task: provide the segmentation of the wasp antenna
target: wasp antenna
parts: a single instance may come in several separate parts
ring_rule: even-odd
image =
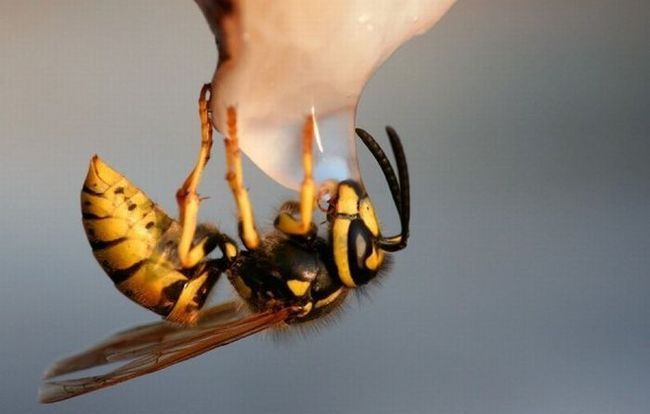
[[[377,161],[384,175],[389,187],[393,200],[398,212],[401,212],[402,206],[401,208],[400,186],[393,168],[388,158],[383,150],[372,136],[364,130],[360,128],[356,128],[356,133]]]
[[[398,135],[391,126],[386,128],[397,163],[399,176],[399,181],[392,166],[385,153],[373,137],[363,129],[357,128],[356,130],[357,134],[372,154],[380,166],[388,184],[392,197],[400,218],[400,225],[401,229],[400,234],[392,237],[382,238],[379,242],[380,247],[386,251],[395,251],[403,249],[406,245],[408,237],[410,216],[410,192],[408,172],[406,164],[406,159],[401,142]]]
[[[410,213],[410,181],[407,162],[403,146],[400,137],[392,127],[388,126],[387,125],[386,130],[396,162],[398,171],[400,188],[400,205],[401,203],[400,217],[402,225],[402,232],[401,237],[405,246],[409,235]]]

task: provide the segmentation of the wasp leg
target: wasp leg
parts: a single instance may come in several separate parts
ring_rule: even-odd
[[[258,247],[260,243],[260,238],[256,229],[254,219],[253,208],[249,198],[247,190],[244,184],[242,166],[238,141],[236,111],[234,107],[227,108],[227,134],[224,140],[227,168],[226,178],[234,197],[237,207],[239,215],[239,232],[240,238],[247,249],[254,249]]]
[[[302,156],[304,175],[303,181],[301,187],[299,205],[295,202],[288,202],[283,205],[274,223],[276,228],[282,232],[288,235],[309,237],[317,232],[317,228],[312,222],[313,211],[316,205],[316,189],[313,177],[313,152],[314,121],[313,116],[307,116],[304,127],[302,138],[303,148],[303,152]],[[301,213],[299,220],[293,215],[297,212]]]
[[[208,111],[208,102],[206,96],[210,90],[210,84],[205,84],[201,91],[199,101],[199,113],[201,125],[201,145],[197,163],[177,192],[176,197],[179,210],[179,217],[182,228],[181,237],[178,246],[178,253],[181,264],[184,268],[192,267],[205,257],[207,237],[192,245],[196,229],[199,205],[201,200],[196,190],[198,186],[204,169],[209,159],[213,142],[212,137],[212,126],[210,122]]]

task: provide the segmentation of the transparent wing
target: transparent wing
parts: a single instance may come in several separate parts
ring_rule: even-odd
[[[163,322],[141,326],[118,333],[89,350],[55,363],[45,374],[46,379],[119,361],[128,361],[117,368],[104,374],[72,379],[46,381],[39,392],[39,400],[43,403],[50,403],[63,400],[110,386],[147,374],[154,372],[272,327],[283,322],[292,314],[293,310],[289,308],[255,314],[239,319],[234,319],[242,315],[240,308],[232,302],[209,309],[204,319],[195,327],[182,327]]]
[[[115,334],[87,350],[55,363],[47,369],[43,379],[47,379],[127,359],[134,358],[165,341],[171,341],[188,333],[211,328],[215,325],[224,324],[233,320],[244,318],[243,310],[238,302],[228,302],[206,309],[201,315],[199,324],[193,327],[185,327],[164,321],[138,326]]]

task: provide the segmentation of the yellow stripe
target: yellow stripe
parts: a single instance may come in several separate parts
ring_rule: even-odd
[[[358,212],[358,206],[359,198],[355,190],[351,186],[344,184],[340,184],[338,192],[338,200],[336,206],[336,212],[339,213],[351,215],[356,215]]]
[[[119,270],[128,268],[149,257],[153,250],[153,245],[140,240],[132,239],[128,239],[110,247],[94,251],[94,255],[103,267],[105,263],[111,268]]]
[[[188,279],[181,273],[171,269],[151,263],[147,263],[130,277],[116,287],[123,293],[139,304],[146,307],[154,307],[160,305],[163,289],[179,281],[184,281]]]
[[[116,206],[110,215],[114,217],[119,217],[127,219],[138,220],[143,217],[153,208],[153,204],[143,192],[139,191],[129,199]]]
[[[384,256],[384,251],[373,248],[372,254],[365,260],[365,264],[367,268],[374,271],[378,270],[383,262]]]
[[[95,155],[91,160],[87,176],[84,185],[94,192],[101,193],[105,192],[117,182],[123,178],[123,176],[110,167],[97,156]]]
[[[233,259],[237,256],[238,252],[238,250],[237,246],[229,242],[225,244],[225,254],[228,259]]]
[[[348,234],[350,223],[350,221],[346,219],[335,219],[332,228],[333,254],[341,282],[348,287],[357,287],[350,273],[348,258]]]
[[[130,228],[128,221],[123,219],[109,218],[99,220],[83,220],[83,225],[90,241],[106,241],[115,240],[121,237],[125,237]]]
[[[293,279],[286,282],[288,287],[294,295],[294,296],[299,297],[304,296],[310,286],[310,281],[304,281]]]
[[[98,217],[106,217],[110,216],[115,207],[114,201],[102,196],[93,195],[83,192],[82,192],[81,196],[82,208],[82,212],[86,214],[91,214]]]
[[[308,302],[308,303],[302,306],[302,311],[300,314],[301,317],[303,317],[310,313],[313,307],[313,303],[312,302]]]
[[[318,308],[329,305],[337,299],[343,291],[343,290],[344,289],[340,288],[328,296],[322,299],[317,301],[315,304],[315,308]]]
[[[208,276],[208,272],[206,272],[186,283],[178,300],[169,314],[166,319],[172,322],[187,324],[194,323],[198,315],[199,309],[198,303],[194,300],[197,292],[204,284]]]
[[[378,237],[380,230],[378,221],[372,204],[369,198],[367,197],[361,200],[359,204],[359,213],[360,217],[366,226],[371,232],[373,236]]]

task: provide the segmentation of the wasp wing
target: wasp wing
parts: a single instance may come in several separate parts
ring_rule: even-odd
[[[56,362],[45,371],[43,379],[47,379],[127,359],[131,359],[163,342],[187,335],[190,331],[195,332],[202,329],[209,329],[217,325],[226,323],[238,319],[242,319],[245,315],[242,304],[233,301],[214,306],[201,312],[198,324],[190,327],[171,323],[164,321],[142,325],[119,332],[94,346],[80,353]]]
[[[67,380],[47,381],[39,391],[39,400],[43,403],[56,402],[107,387],[160,370],[172,365],[194,357],[213,349],[233,342],[272,327],[286,320],[294,311],[290,308],[284,308],[279,310],[257,313],[242,319],[224,323],[208,322],[189,328],[170,327],[159,324],[147,325],[120,333],[94,348],[55,364],[48,374],[54,372],[56,376],[121,360],[131,361],[105,374]]]

